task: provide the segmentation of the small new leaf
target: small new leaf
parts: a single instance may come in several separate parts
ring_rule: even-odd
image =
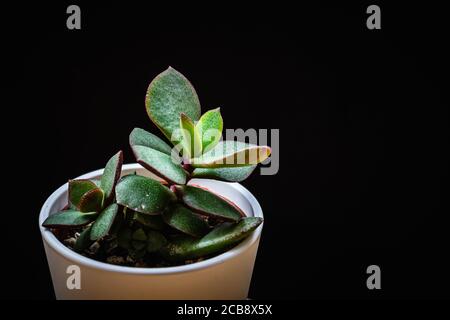
[[[147,251],[151,253],[159,250],[167,243],[167,239],[164,236],[164,235],[159,232],[151,230],[147,233]]]
[[[182,133],[183,139],[182,143],[183,147],[183,154],[185,158],[189,159],[197,157],[201,155],[202,151],[202,142],[201,137],[193,121],[185,114],[181,112],[180,119],[180,128]]]
[[[132,235],[132,239],[135,240],[141,241],[145,241],[147,240],[147,236],[145,232],[142,228],[138,228]]]
[[[223,120],[220,112],[220,108],[215,108],[217,109],[210,110],[203,114],[200,119],[196,125],[196,128],[199,133],[202,143],[202,153],[205,153],[215,147],[220,140],[222,134],[223,126]]]
[[[78,207],[80,200],[83,195],[89,191],[98,187],[93,181],[82,179],[78,180],[69,180],[69,189],[68,187],[69,202],[72,206],[73,207]]]
[[[84,194],[81,198],[78,206],[78,210],[82,212],[100,212],[103,206],[104,197],[104,193],[101,188],[96,188],[91,190]]]
[[[123,160],[123,153],[124,152],[120,151],[108,160],[106,165],[102,176],[100,182],[100,186],[104,193],[105,200],[105,204],[109,204],[114,196],[114,189],[117,182],[120,177]]]

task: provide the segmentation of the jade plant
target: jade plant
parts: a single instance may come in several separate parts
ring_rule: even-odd
[[[210,110],[202,115],[198,97],[192,85],[181,73],[170,67],[152,81],[148,88],[145,101],[146,110],[150,119],[162,132],[173,147],[157,136],[137,127],[130,133],[129,142],[138,163],[150,172],[141,176],[134,172],[121,176],[123,155],[121,150],[108,161],[100,180],[68,180],[68,204],[63,210],[48,217],[43,224],[75,251],[101,261],[117,264],[139,266],[167,266],[195,262],[222,253],[242,241],[262,223],[262,218],[246,216],[245,212],[229,200],[204,188],[189,182],[192,178],[206,178],[238,183],[247,178],[254,170],[258,164],[270,156],[270,147],[252,145],[236,141],[221,141],[223,121],[219,108]]]

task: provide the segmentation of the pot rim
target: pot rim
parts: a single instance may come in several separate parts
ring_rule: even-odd
[[[228,260],[234,259],[244,252],[259,239],[262,231],[262,224],[248,237],[236,246],[229,250],[212,258],[186,265],[170,267],[148,268],[144,268],[115,265],[95,260],[84,256],[72,250],[59,241],[51,231],[42,226],[43,221],[48,217],[50,209],[55,201],[60,197],[62,193],[66,192],[69,184],[65,183],[50,195],[42,207],[39,216],[39,227],[43,240],[55,251],[68,260],[80,265],[91,268],[112,272],[137,275],[166,275],[180,273],[192,272],[223,263]],[[244,187],[238,183],[230,183],[214,180],[214,182],[221,183],[225,183],[243,195],[248,201],[253,211],[253,216],[259,217],[263,217],[263,213],[260,205],[254,196]],[[104,169],[99,169],[80,176],[75,179],[90,179],[101,175]],[[136,163],[122,165],[122,171],[130,170],[143,169],[142,166]],[[205,181],[210,179],[201,179]]]

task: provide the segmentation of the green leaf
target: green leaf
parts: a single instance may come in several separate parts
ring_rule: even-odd
[[[49,216],[42,224],[45,227],[49,228],[68,227],[78,227],[86,225],[93,221],[96,217],[95,212],[83,213],[79,211],[71,210],[61,211]]]
[[[114,203],[102,211],[92,226],[91,229],[90,240],[98,240],[104,237],[108,234],[117,214],[118,210],[118,205]]]
[[[105,167],[100,183],[101,188],[104,192],[105,202],[107,205],[111,201],[114,196],[114,189],[117,182],[120,177],[123,160],[123,153],[124,152],[120,151],[109,159]]]
[[[270,156],[271,149],[267,146],[260,146],[252,145],[237,141],[220,141],[213,149],[199,157],[191,161],[191,165],[196,168],[211,168],[234,167],[246,166],[260,163]]]
[[[171,156],[150,148],[143,146],[133,146],[132,149],[134,153],[138,163],[155,174],[161,177],[165,180],[171,183],[182,184],[186,184],[186,173],[183,168],[180,164],[176,163],[172,160]]]
[[[210,150],[215,147],[220,140],[222,134],[223,126],[223,120],[220,112],[220,108],[215,108],[217,109],[210,110],[203,114],[200,119],[196,125],[198,131],[201,138],[202,144],[202,152],[204,153]]]
[[[183,139],[182,143],[184,152],[183,153],[184,157],[189,159],[200,156],[202,152],[202,142],[201,137],[193,121],[185,114],[181,112],[180,119],[180,128],[182,133]]]
[[[101,180],[99,179],[91,179],[89,180],[97,186],[95,187],[99,187],[100,189],[101,185]]]
[[[155,252],[159,250],[165,245],[167,244],[167,241],[163,234],[160,234],[162,233],[156,231],[150,230],[147,234],[147,251],[151,253],[151,252]]]
[[[129,175],[121,178],[116,187],[116,199],[117,203],[138,212],[149,214],[157,214],[161,213],[168,203],[176,198],[172,191],[158,182],[150,178],[136,175]]]
[[[169,140],[177,143],[179,138],[172,140],[172,135],[173,131],[179,129],[179,117],[182,112],[195,121],[199,119],[201,112],[200,102],[194,88],[188,80],[181,73],[170,67],[153,79],[148,88],[145,101],[147,112],[150,118]]]
[[[209,231],[209,227],[206,221],[190,210],[181,205],[177,204],[168,208],[163,214],[163,218],[166,223],[172,227],[186,234],[196,237],[201,237]]]
[[[81,198],[84,194],[93,189],[97,189],[97,186],[93,181],[82,179],[78,180],[69,180],[69,187],[68,189],[69,201],[73,208],[79,207],[78,206]]]
[[[147,240],[147,236],[145,232],[142,228],[138,228],[140,229],[135,230],[132,235],[132,239],[135,240],[141,241],[145,241]]]
[[[154,215],[156,216],[145,214],[140,213],[135,211],[134,216],[134,220],[147,227],[151,228],[155,230],[162,230],[164,227],[164,222],[161,216],[159,215]]]
[[[230,221],[238,221],[241,217],[245,215],[242,210],[228,200],[203,188],[191,186],[176,186],[177,193],[179,193],[183,202],[191,209],[198,213]]]
[[[104,192],[99,188],[95,188],[85,193],[81,198],[78,206],[78,210],[82,212],[100,212],[102,208],[104,199]]]
[[[121,230],[125,223],[125,216],[126,214],[124,210],[128,208],[122,207],[124,208],[118,207],[118,211],[113,222],[112,226],[111,226],[109,231],[109,235],[117,235],[120,230]]]
[[[90,238],[91,226],[89,226],[82,231],[80,235],[76,241],[74,246],[74,250],[77,252],[81,252],[88,248],[94,241],[93,242]]]
[[[168,155],[171,155],[171,147],[161,139],[155,135],[142,129],[138,128],[134,128],[130,134],[129,139],[130,146],[138,145],[148,147],[155,150],[159,151]]]
[[[193,171],[192,176],[194,178],[206,178],[219,180],[231,182],[240,182],[246,179],[253,172],[257,165],[253,165],[249,166],[238,167],[220,168],[197,168]]]
[[[237,224],[229,223],[223,223],[217,227],[201,239],[195,239],[188,237],[178,238],[162,248],[161,253],[166,259],[174,261],[182,261],[188,259],[193,259],[223,252],[244,239],[262,223],[262,218],[256,217],[248,217],[240,220]]]

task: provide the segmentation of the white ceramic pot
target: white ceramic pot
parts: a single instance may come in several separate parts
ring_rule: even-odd
[[[42,227],[42,222],[50,215],[62,209],[67,204],[67,196],[68,184],[66,183],[54,192],[47,200],[41,210],[39,218],[39,227],[41,232],[55,292],[56,299],[243,299],[247,298],[259,242],[263,226],[258,227],[251,235],[238,245],[227,252],[206,260],[192,264],[173,267],[157,268],[141,268],[118,266],[97,261],[83,256],[69,249],[56,238],[52,232]],[[238,183],[228,183],[205,179],[193,179],[191,182],[205,187],[229,199],[235,203],[249,216],[263,217],[262,209],[257,201],[250,192]],[[137,170],[138,174],[149,176],[153,175],[138,164],[128,164],[123,166],[122,174],[127,174]],[[78,179],[90,179],[99,177],[104,173],[102,169],[78,177]],[[79,273],[80,288],[74,287],[74,277]]]

